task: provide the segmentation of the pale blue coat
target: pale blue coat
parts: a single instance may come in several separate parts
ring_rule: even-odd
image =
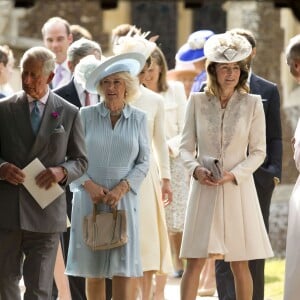
[[[81,108],[81,113],[85,134],[89,164],[87,173],[70,185],[73,192],[73,204],[70,243],[66,270],[66,274],[75,276],[90,277],[110,277],[114,276],[137,277],[142,275],[139,241],[139,200],[138,193],[140,186],[148,171],[149,163],[149,147],[147,131],[147,122],[145,113],[140,110],[129,105],[126,105],[120,118],[113,129],[111,125],[109,112],[103,102],[93,106]],[[109,189],[113,188],[123,178],[127,179],[130,184],[131,190],[120,200],[118,208],[127,210],[128,243],[124,246],[110,250],[91,251],[84,243],[82,239],[82,220],[84,216],[92,212],[92,201],[82,185],[86,180],[91,179]],[[99,204],[99,209],[108,210],[108,206],[104,204]]]

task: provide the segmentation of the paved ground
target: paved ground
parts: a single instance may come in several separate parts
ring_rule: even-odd
[[[169,278],[168,281],[165,291],[165,299],[168,300],[180,300],[179,293],[179,289],[180,279]],[[215,295],[212,297],[203,297],[197,296],[196,300],[216,300],[218,299],[217,294],[216,292]]]
[[[165,300],[180,300],[179,293],[179,289],[180,279],[169,278],[168,281],[165,291]],[[198,300],[217,300],[218,298],[216,293],[213,297],[202,297],[198,296],[197,299]],[[24,286],[22,280],[20,285],[21,289],[23,295],[24,290]]]

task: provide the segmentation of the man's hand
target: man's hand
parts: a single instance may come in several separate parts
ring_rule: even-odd
[[[63,167],[58,166],[60,167],[50,167],[44,170],[37,175],[35,179],[36,180],[36,184],[41,188],[45,188],[47,190],[51,187],[53,183],[58,183],[62,181],[65,177],[66,176]]]
[[[22,170],[13,164],[9,163],[6,163],[2,165],[0,169],[0,178],[1,178],[14,185],[16,185],[20,184],[24,182],[25,175]]]

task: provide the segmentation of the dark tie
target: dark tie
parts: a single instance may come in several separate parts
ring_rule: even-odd
[[[41,119],[40,112],[40,110],[38,106],[38,100],[34,100],[36,101],[33,101],[33,107],[31,113],[31,120],[32,128],[35,134],[37,134],[39,127]]]
[[[87,106],[91,105],[90,95],[88,91],[85,90],[84,93],[85,91],[85,106]]]

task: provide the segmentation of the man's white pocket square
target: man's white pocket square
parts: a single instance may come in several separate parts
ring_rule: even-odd
[[[54,129],[53,132],[54,133],[64,133],[65,131],[64,126],[62,125],[60,125]]]

